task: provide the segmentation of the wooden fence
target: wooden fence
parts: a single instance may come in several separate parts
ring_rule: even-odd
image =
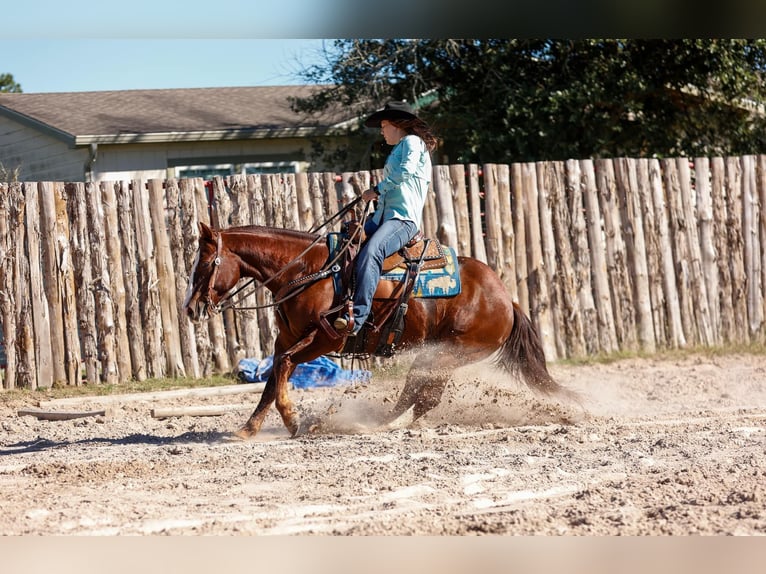
[[[434,166],[434,180],[424,214],[424,232],[493,267],[538,328],[549,360],[640,349],[644,350],[763,342],[766,272],[766,156],[702,158],[579,160],[536,163]],[[197,179],[102,182],[97,184],[40,182],[0,184],[0,309],[7,363],[2,388],[109,383],[164,377],[200,377],[232,371],[242,358],[270,355],[275,336],[272,309],[228,312],[196,325],[180,312],[197,243],[199,221],[225,226],[253,223],[305,230],[326,219],[378,178],[379,172],[232,176],[207,182]],[[250,302],[264,305],[271,296],[259,291]]]

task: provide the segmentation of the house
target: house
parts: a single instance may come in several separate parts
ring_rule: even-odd
[[[330,170],[312,152],[313,142],[319,139],[326,150],[345,143],[348,124],[354,120],[343,110],[330,111],[318,116],[304,117],[290,110],[289,97],[308,97],[318,86],[274,86],[53,93],[0,93],[0,179],[17,179],[21,181],[102,181],[178,177],[205,177],[243,173],[281,173]]]

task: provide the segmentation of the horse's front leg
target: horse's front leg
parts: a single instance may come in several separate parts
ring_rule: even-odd
[[[283,421],[291,436],[295,437],[298,432],[300,424],[300,418],[290,397],[288,392],[289,386],[289,378],[295,370],[297,365],[289,354],[282,354],[274,358],[274,369],[272,375],[275,379],[275,395],[276,407],[281,416]]]
[[[244,425],[234,435],[245,440],[254,436],[259,432],[268,413],[269,406],[276,401],[276,406],[287,428],[292,436],[296,435],[299,425],[299,418],[291,401],[288,394],[288,383],[290,375],[294,372],[296,365],[292,363],[287,355],[282,354],[275,357],[271,374],[267,381],[258,404],[255,410]]]
[[[276,384],[274,370],[269,376],[265,385],[258,404],[254,411],[246,422],[234,435],[241,439],[246,440],[256,435],[260,430],[271,405],[275,400],[277,384]]]

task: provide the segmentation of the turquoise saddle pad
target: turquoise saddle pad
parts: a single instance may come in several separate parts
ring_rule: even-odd
[[[461,291],[461,284],[457,257],[453,248],[442,245],[447,262],[444,267],[437,269],[422,270],[418,273],[412,293],[412,297],[425,298],[440,298],[458,295]],[[328,245],[331,260],[333,258],[341,243],[340,233],[330,233],[328,237]],[[407,272],[405,269],[397,268],[382,275],[381,279],[392,281],[401,281]],[[333,277],[336,291],[340,293],[342,289],[340,273],[335,273]]]

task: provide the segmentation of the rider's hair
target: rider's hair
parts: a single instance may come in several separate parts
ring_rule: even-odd
[[[433,151],[438,146],[438,140],[427,123],[418,118],[411,118],[409,119],[394,119],[388,120],[394,125],[404,130],[409,134],[413,134],[419,136],[424,142],[429,151]]]

